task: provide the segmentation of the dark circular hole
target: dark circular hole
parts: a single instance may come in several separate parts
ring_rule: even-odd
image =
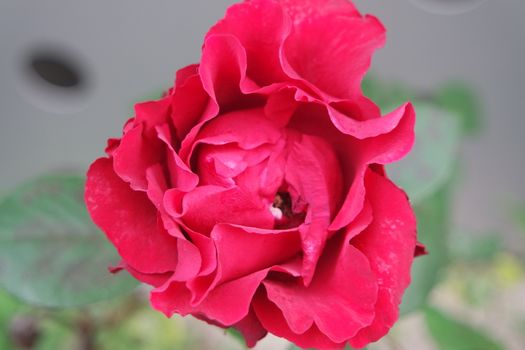
[[[75,64],[65,57],[61,57],[60,55],[47,53],[41,53],[39,54],[33,55],[30,61],[30,69],[39,77],[46,82],[57,87],[66,88],[79,88],[83,83],[83,77],[81,72]]]

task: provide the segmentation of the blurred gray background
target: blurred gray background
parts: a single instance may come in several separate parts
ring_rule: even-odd
[[[131,114],[133,102],[151,96],[171,84],[176,69],[199,60],[203,35],[233,1],[222,0],[86,1],[49,0],[45,1],[22,1],[0,0],[0,193],[28,178],[58,168],[74,168],[84,170],[92,160],[102,155],[106,138],[120,135],[122,124]],[[451,79],[469,82],[480,95],[485,119],[485,131],[469,141],[463,151],[465,180],[458,191],[455,218],[458,225],[470,230],[505,229],[508,221],[505,207],[525,197],[525,188],[522,177],[525,172],[525,142],[523,135],[525,128],[525,0],[354,0],[362,11],[373,13],[380,18],[389,30],[387,46],[375,56],[372,72],[384,79],[405,81],[424,92]],[[50,65],[54,60],[69,67],[55,83],[64,87],[52,86],[34,71]]]

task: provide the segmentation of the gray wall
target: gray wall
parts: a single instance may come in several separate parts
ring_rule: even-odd
[[[95,158],[101,155],[106,138],[119,135],[123,122],[130,116],[132,102],[170,85],[176,68],[198,60],[203,36],[209,26],[219,19],[230,2],[225,0],[85,1],[56,0],[38,1],[0,0],[0,192],[38,173],[65,166],[83,169]],[[472,83],[480,94],[486,113],[486,131],[468,143],[464,150],[465,180],[458,195],[457,221],[462,226],[472,229],[498,228],[506,225],[507,217],[502,208],[513,201],[525,198],[525,189],[522,178],[525,171],[525,142],[522,135],[525,130],[525,119],[522,114],[525,109],[525,4],[523,0],[487,0],[476,9],[457,16],[439,15],[414,6],[414,1],[428,9],[437,4],[439,10],[455,2],[449,0],[355,0],[363,12],[371,12],[381,18],[389,30],[388,45],[375,57],[373,71],[387,79],[400,79],[422,89],[428,89],[450,79],[461,79]],[[83,69],[88,78],[83,87],[65,93],[51,89],[37,81],[23,69],[31,54],[43,48],[58,50],[65,58],[73,60]],[[464,3],[480,0],[458,0]]]

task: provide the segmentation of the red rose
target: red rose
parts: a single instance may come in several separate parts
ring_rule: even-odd
[[[175,86],[161,100],[137,104],[135,117],[125,125],[123,138],[109,140],[106,158],[99,159],[89,168],[85,199],[92,217],[119,251],[123,267],[139,280],[152,285],[151,300],[153,307],[167,314],[189,314],[221,327],[236,327],[245,337],[251,347],[269,331],[306,348],[342,349],[346,343],[358,348],[383,337],[398,318],[398,306],[410,279],[410,269],[416,247],[415,217],[405,194],[388,179],[382,165],[399,160],[413,145],[414,111],[409,103],[382,117],[375,104],[362,95],[360,86],[375,49],[384,45],[385,29],[375,17],[362,15],[346,0],[253,0],[232,6],[224,18],[206,35],[201,62],[178,71]]]

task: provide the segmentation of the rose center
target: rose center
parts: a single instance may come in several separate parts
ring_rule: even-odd
[[[285,192],[278,192],[275,197],[272,205],[270,209],[272,213],[277,220],[282,220],[286,218],[290,219],[293,215],[292,206],[292,201],[289,193]]]
[[[270,210],[275,219],[275,229],[285,229],[299,226],[303,222],[305,217],[305,213],[303,212],[298,213],[293,211],[293,204],[292,199],[289,193],[285,192],[278,192],[275,196],[273,203],[270,207]]]

